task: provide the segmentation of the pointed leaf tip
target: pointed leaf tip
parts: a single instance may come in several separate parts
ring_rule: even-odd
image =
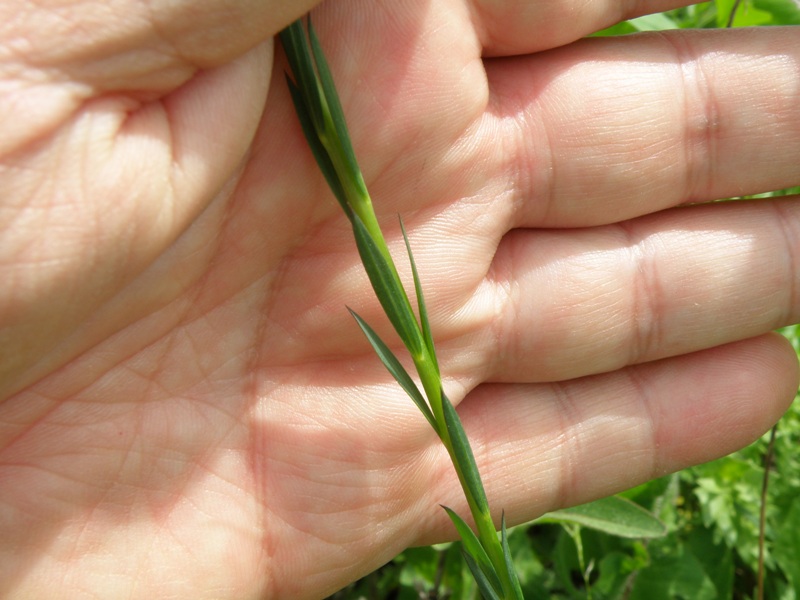
[[[402,217],[399,217],[400,225],[411,267],[420,318],[420,325],[425,345],[433,363],[434,368],[437,374],[440,372],[431,330],[426,304],[424,298],[423,291],[417,267],[413,255],[408,237]]]
[[[510,581],[515,600],[524,600],[522,593],[520,584],[513,562],[508,542],[508,535],[505,522],[504,510],[501,516],[501,546],[503,553],[508,580]]]
[[[488,583],[499,593],[502,589],[501,583],[486,551],[476,534],[458,514],[448,507],[441,505],[448,515],[455,526],[458,533],[462,541],[463,551],[472,558],[475,562],[477,569],[482,572]]]
[[[348,307],[347,309],[354,318],[384,366],[414,402],[434,430],[438,433],[439,427],[424,397],[410,375],[397,358],[372,328],[354,311]]]

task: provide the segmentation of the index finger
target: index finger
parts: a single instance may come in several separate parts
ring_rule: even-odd
[[[580,41],[572,45],[523,58],[487,60],[486,64],[491,96],[482,124],[485,144],[496,146],[495,178],[486,192],[508,199],[510,195],[517,209],[510,227],[588,226],[624,220],[680,204],[770,191],[800,184],[800,29],[787,27],[742,30],[676,31]]]

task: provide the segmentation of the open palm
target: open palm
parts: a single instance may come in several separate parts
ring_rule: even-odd
[[[361,267],[347,222],[330,196],[301,135],[284,82],[282,57],[268,38],[309,6],[217,1],[144,9],[138,2],[109,16],[91,2],[57,12],[22,7],[7,47],[26,38],[25,70],[7,70],[9,111],[3,118],[0,266],[6,284],[0,292],[0,593],[10,597],[197,598],[319,598],[383,563],[409,545],[435,542],[454,535],[440,502],[465,512],[450,462],[424,418],[385,372],[345,310],[346,303],[393,341]],[[517,523],[734,450],[758,436],[776,420],[793,396],[797,375],[793,352],[777,337],[762,334],[797,319],[800,212],[792,201],[675,206],[780,188],[800,182],[799,47],[794,30],[657,35],[570,43],[621,18],[673,7],[678,2],[641,2],[624,15],[610,2],[555,2],[426,1],[342,2],[325,4],[313,17],[338,83],[356,150],[392,248],[403,254],[396,214],[403,216],[422,275],[448,394],[459,407],[494,507]]]

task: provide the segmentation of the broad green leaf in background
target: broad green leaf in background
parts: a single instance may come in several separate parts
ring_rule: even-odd
[[[795,25],[800,24],[800,4],[795,0],[755,0],[754,4],[759,10],[771,13],[772,19],[770,24],[779,25]]]
[[[654,31],[676,29],[680,27],[672,18],[662,13],[647,15],[626,21],[637,31]]]
[[[712,532],[702,528],[695,528],[685,534],[681,540],[682,545],[695,557],[702,566],[704,572],[714,585],[719,599],[733,598],[734,579],[735,575],[734,556],[733,551],[721,544],[714,543]]]
[[[664,524],[649,512],[634,502],[618,496],[613,496],[582,505],[551,512],[540,518],[537,522],[562,522],[573,523],[601,531],[616,536],[630,538],[650,538],[661,537],[667,533]]]
[[[794,590],[796,597],[800,597],[800,540],[800,503],[794,502],[782,521],[780,529],[777,534],[771,550],[775,560],[789,580]]]
[[[512,529],[509,533],[508,540],[512,555],[515,559],[515,563],[524,598],[548,598],[548,589],[545,580],[550,574],[530,543],[529,528],[523,526]]]
[[[735,550],[741,558],[754,568],[757,562],[758,548],[758,518],[760,503],[760,487],[764,471],[759,464],[736,456],[730,456],[693,468],[690,472],[694,474],[693,491],[700,504],[700,512],[703,524],[714,533],[714,542],[723,542],[729,547]]]
[[[721,600],[711,578],[705,572],[703,566],[697,558],[685,548],[679,547],[677,556],[666,556],[655,558],[650,566],[638,573],[629,600],[674,600],[678,599],[695,600]]]
[[[771,25],[793,25],[800,24],[800,4],[795,0],[742,0],[736,12],[733,23],[733,27],[745,27]],[[727,24],[731,10],[735,4],[735,0],[717,0],[717,21],[719,26],[723,27]]]
[[[771,13],[757,8],[753,0],[742,0],[736,9],[732,27],[743,27],[765,25],[773,23],[773,17]],[[731,12],[736,5],[736,0],[717,0],[717,23],[718,27],[723,28],[728,24]]]
[[[631,575],[649,566],[649,557],[643,546],[638,546],[640,552],[632,556],[619,551],[611,552],[604,554],[598,563],[597,571],[599,575],[593,588],[602,598],[616,598],[621,597],[629,583]]]
[[[430,591],[435,584],[437,567],[439,560],[439,553],[432,547],[419,547],[407,550],[403,555],[401,561],[402,567],[400,573],[399,582],[405,593],[401,593],[401,597],[414,598],[419,598],[420,591]]]

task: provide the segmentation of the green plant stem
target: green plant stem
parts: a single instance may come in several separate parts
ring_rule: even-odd
[[[477,537],[459,517],[447,509],[472,554],[469,565],[477,565],[479,572],[472,571],[488,598],[496,598],[501,591],[506,600],[522,600],[521,591],[510,561],[504,521],[501,528],[502,541],[498,539],[476,463],[458,414],[443,392],[441,377],[419,279],[407,236],[402,229],[413,273],[419,316],[414,313],[374,211],[373,205],[354,154],[336,89],[318,40],[309,21],[307,38],[301,21],[297,21],[280,34],[294,78],[288,84],[304,134],[322,172],[352,225],[357,247],[373,288],[385,312],[410,354],[424,392],[424,396],[388,347],[358,315],[354,316],[383,363],[428,419],[450,456],[477,529]]]
[[[726,28],[732,28],[735,18],[736,14],[741,3],[741,0],[735,0],[734,4],[731,9],[726,25]]]
[[[500,577],[500,581],[505,597],[510,599],[514,598],[512,582],[506,571],[504,554],[497,535],[497,530],[489,512],[481,510],[472,495],[468,491],[468,487],[465,482],[465,478],[459,462],[454,455],[451,444],[442,439],[443,443],[447,449],[458,476],[463,491],[467,500],[469,508],[475,522],[478,537],[481,541],[496,571]]]
[[[766,513],[768,497],[769,476],[774,453],[775,438],[778,426],[776,423],[771,430],[767,449],[764,456],[763,463],[763,476],[760,502],[758,552],[757,593],[757,600],[764,600],[764,570],[765,548],[766,524]]]

